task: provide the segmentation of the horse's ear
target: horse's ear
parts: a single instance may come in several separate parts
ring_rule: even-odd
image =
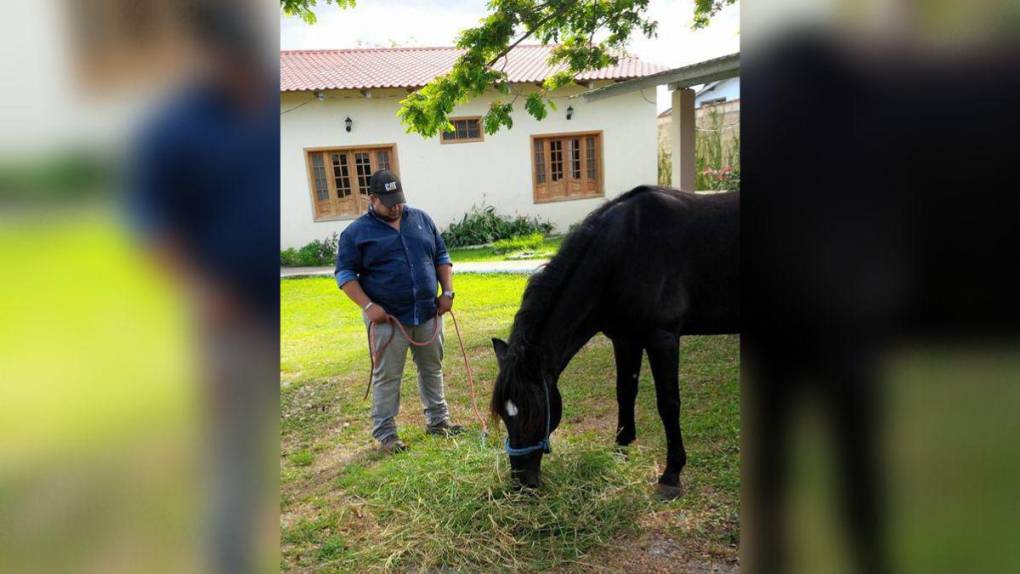
[[[509,348],[507,343],[497,338],[492,338],[492,340],[494,351],[497,357],[498,361],[502,362],[506,356]]]

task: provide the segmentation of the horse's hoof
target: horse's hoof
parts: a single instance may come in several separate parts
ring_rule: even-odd
[[[662,500],[667,501],[676,499],[682,496],[684,493],[683,483],[679,483],[675,486],[666,485],[661,483],[656,483],[656,497]]]

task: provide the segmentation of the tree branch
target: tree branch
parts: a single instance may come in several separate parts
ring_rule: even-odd
[[[564,3],[557,11],[551,13],[541,20],[532,28],[528,31],[519,39],[502,51],[489,62],[485,66],[490,67],[501,58],[505,56],[514,48],[526,39],[531,36],[544,24],[560,15],[568,8],[568,4]]]

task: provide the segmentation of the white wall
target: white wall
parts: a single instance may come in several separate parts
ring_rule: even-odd
[[[738,76],[721,80],[712,88],[697,95],[695,102],[695,107],[700,107],[707,101],[712,101],[723,97],[725,101],[732,101],[740,99],[740,78]]]
[[[604,201],[641,184],[656,184],[656,105],[637,92],[588,104],[581,99],[557,99],[558,109],[540,123],[523,111],[524,97],[518,98],[513,116],[514,128],[489,135],[480,143],[440,144],[438,137],[427,140],[416,134],[406,134],[395,114],[406,90],[372,90],[370,99],[355,91],[328,91],[326,101],[317,101],[312,93],[281,93],[281,111],[292,110],[281,116],[281,247],[298,247],[346,228],[350,221],[313,222],[313,210],[303,149],[307,147],[368,145],[395,143],[401,180],[409,204],[426,210],[442,230],[461,217],[475,204],[495,205],[500,214],[538,216],[554,223],[562,232]],[[603,130],[605,198],[537,204],[533,203],[530,135],[580,131]],[[493,96],[487,95],[455,109],[454,115],[484,115]],[[584,91],[579,85],[564,90],[560,97]],[[353,121],[353,131],[346,133],[343,120],[349,116]],[[573,120],[565,120],[566,107],[574,107]]]

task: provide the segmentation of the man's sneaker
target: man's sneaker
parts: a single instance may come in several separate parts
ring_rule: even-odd
[[[406,444],[401,441],[398,437],[392,436],[382,441],[379,448],[386,453],[393,454],[405,451],[407,448]]]
[[[447,437],[461,434],[464,430],[463,426],[452,424],[447,420],[444,420],[434,425],[428,425],[425,430],[427,434]]]

